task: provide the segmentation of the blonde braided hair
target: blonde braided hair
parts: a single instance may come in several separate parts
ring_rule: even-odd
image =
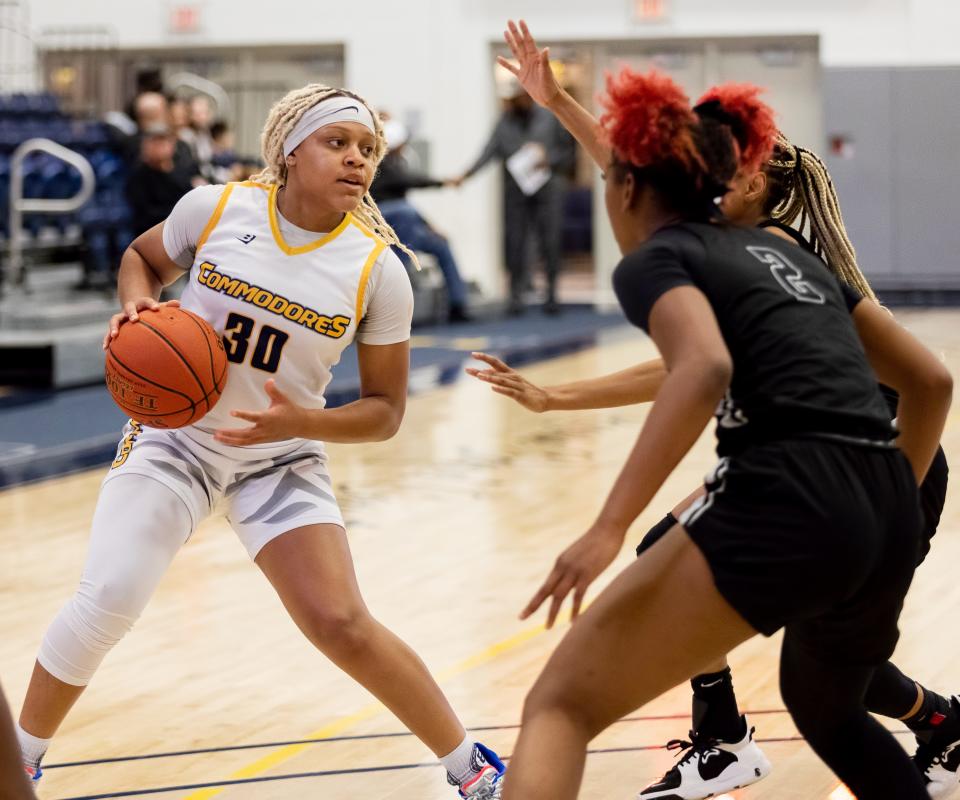
[[[266,166],[261,172],[251,177],[252,181],[270,185],[285,186],[287,179],[287,165],[283,150],[283,144],[305,112],[323,100],[337,96],[347,96],[360,102],[370,110],[375,125],[374,168],[378,167],[387,151],[387,143],[380,120],[363,98],[352,92],[319,84],[310,84],[302,88],[290,91],[271,107],[261,135],[261,152]],[[416,269],[420,270],[420,264],[414,252],[401,242],[392,228],[384,219],[370,193],[366,192],[352,215],[388,245],[397,247],[410,257]]]
[[[802,233],[807,229],[809,239],[816,253],[821,256],[838,278],[864,296],[876,301],[876,295],[857,263],[855,250],[846,232],[837,195],[825,164],[815,153],[793,145],[781,132],[777,138],[773,154],[765,167],[771,187],[765,211],[771,218],[795,227]]]

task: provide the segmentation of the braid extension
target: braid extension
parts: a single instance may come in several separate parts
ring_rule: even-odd
[[[771,201],[770,216],[785,224],[794,226],[801,232],[807,231],[815,252],[822,257],[838,278],[869,299],[877,301],[876,295],[857,263],[855,250],[847,235],[837,195],[826,166],[814,153],[794,145],[781,134],[766,168],[771,182]]]
[[[336,96],[348,96],[357,100],[370,110],[369,104],[361,97],[349,91],[318,84],[311,84],[290,92],[273,105],[269,113],[261,137],[261,150],[266,167],[250,179],[256,182],[284,187],[287,179],[287,167],[282,145],[305,112],[323,100]],[[415,253],[401,242],[392,228],[384,219],[372,196],[366,191],[357,207],[352,213],[357,220],[388,245],[398,247],[410,258],[416,269],[420,269],[419,261]],[[387,151],[387,144],[379,116],[371,110],[375,128],[374,165],[376,170]]]

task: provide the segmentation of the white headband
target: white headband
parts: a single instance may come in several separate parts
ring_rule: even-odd
[[[369,109],[361,102],[351,97],[337,96],[323,100],[307,110],[301,117],[291,133],[285,140],[283,146],[284,157],[286,157],[314,132],[325,126],[340,122],[355,122],[363,125],[376,134],[374,121]]]

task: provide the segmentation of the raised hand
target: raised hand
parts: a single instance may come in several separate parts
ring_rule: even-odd
[[[234,410],[229,413],[234,417],[254,424],[250,427],[240,429],[220,430],[215,432],[215,439],[221,443],[236,446],[245,446],[278,441],[301,436],[304,426],[304,420],[307,410],[295,404],[276,387],[275,381],[271,378],[265,382],[265,390],[271,401],[270,407],[263,411],[250,411]]]
[[[558,557],[550,574],[520,615],[521,620],[528,618],[550,597],[551,602],[546,625],[547,629],[552,627],[568,594],[573,591],[572,618],[576,618],[579,614],[587,588],[613,561],[621,548],[625,532],[620,532],[594,525],[588,532],[578,539]]]
[[[549,60],[549,48],[539,49],[525,22],[520,19],[519,26],[511,19],[503,35],[518,65],[498,55],[497,62],[514,75],[534,101],[546,108],[562,91],[550,67]]]
[[[124,303],[121,311],[111,317],[108,323],[108,331],[104,338],[102,346],[105,351],[108,347],[111,341],[118,335],[120,326],[126,322],[137,322],[139,318],[139,312],[145,310],[159,310],[164,307],[180,307],[180,300],[161,302],[152,297],[142,297]]]
[[[466,368],[466,373],[480,380],[490,384],[493,391],[511,398],[527,409],[539,413],[548,410],[548,393],[542,388],[530,382],[519,373],[494,356],[479,352],[473,352],[472,357],[488,365],[489,369]]]

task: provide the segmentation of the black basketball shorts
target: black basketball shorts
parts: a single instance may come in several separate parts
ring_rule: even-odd
[[[948,465],[943,449],[939,447],[926,477],[919,488],[919,497],[922,520],[922,526],[919,544],[918,565],[923,562],[931,547],[931,541],[937,530],[945,503],[949,471]],[[648,549],[679,522],[672,512],[668,512],[664,517],[648,530],[635,549],[638,556]]]
[[[899,450],[808,439],[793,439],[757,445],[736,456],[722,459],[706,483],[707,493],[680,516],[680,521],[709,564],[718,590],[740,615],[759,632],[768,636],[780,629],[817,657],[853,664],[876,665],[890,658],[899,635],[897,622],[917,561],[921,525],[917,488],[908,462]]]
[[[937,452],[924,480],[919,488],[919,497],[922,516],[922,529],[919,545],[920,549],[919,553],[918,564],[924,560],[930,549],[932,536],[936,533],[945,503],[947,489],[949,470],[946,458],[942,448],[938,448]]]

